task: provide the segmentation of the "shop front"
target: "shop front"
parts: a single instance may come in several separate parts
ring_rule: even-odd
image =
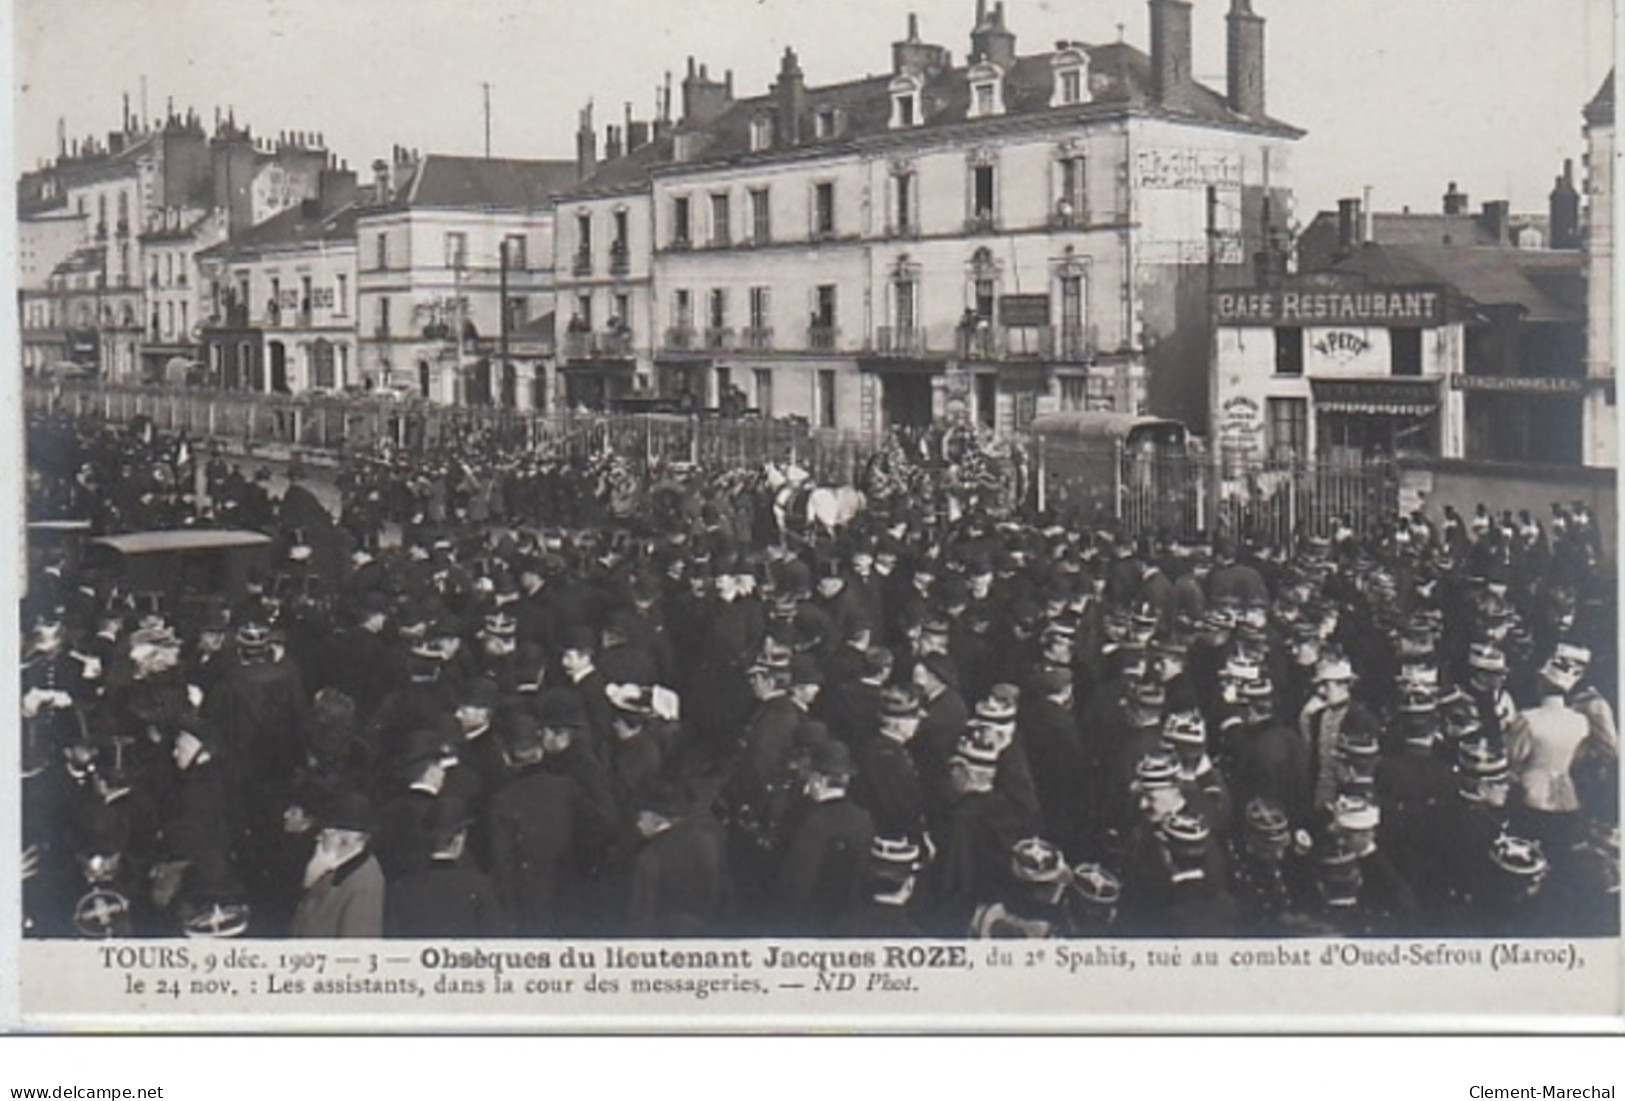
[[[1441,395],[1438,379],[1311,379],[1315,424],[1315,451],[1319,457],[1337,462],[1391,459],[1403,455],[1437,456],[1439,452]]]

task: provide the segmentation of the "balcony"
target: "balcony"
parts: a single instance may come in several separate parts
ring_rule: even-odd
[[[743,345],[747,350],[756,351],[771,351],[773,347],[774,330],[770,327],[748,327],[742,330]]]
[[[729,351],[734,349],[734,329],[726,327],[709,327],[704,331],[705,349],[715,351]]]
[[[691,325],[678,325],[667,328],[665,346],[669,350],[683,351],[694,350],[698,345],[699,332]]]
[[[961,328],[958,334],[958,351],[961,357],[968,360],[992,360],[1003,358],[1005,345],[1003,331],[987,322],[972,329]]]
[[[895,222],[888,226],[888,235],[895,239],[905,239],[909,240],[918,239],[921,233],[921,229],[917,219],[911,218],[907,220]]]
[[[576,252],[572,267],[572,273],[576,276],[590,276],[593,272],[593,260],[590,250],[581,249]]]
[[[131,228],[130,222],[126,219],[119,219],[116,224],[117,237],[124,238],[129,237]]]
[[[998,230],[997,218],[993,212],[984,210],[972,214],[966,221],[965,230],[968,235],[980,235],[994,233]]]
[[[108,227],[107,222],[103,221],[97,223],[95,230],[95,239],[99,241],[106,241],[108,234]]]
[[[671,251],[690,251],[694,247],[691,238],[686,234],[681,234],[673,237],[669,247]]]
[[[1062,200],[1050,212],[1048,222],[1050,228],[1059,230],[1080,229],[1086,227],[1087,221],[1085,213],[1075,207],[1069,202]]]
[[[923,328],[913,327],[879,327],[876,332],[875,353],[884,356],[904,356],[911,357],[923,355],[927,350],[926,333]]]
[[[724,249],[732,247],[732,240],[731,233],[726,227],[713,231],[707,243],[707,249]]]
[[[377,324],[373,330],[373,336],[375,340],[382,341],[388,341],[392,339],[391,331],[389,326],[385,324]]]
[[[617,241],[612,244],[610,256],[610,274],[618,276],[623,276],[629,273],[630,267],[630,254],[627,245],[624,241]]]
[[[565,358],[569,360],[630,359],[634,357],[632,333],[628,332],[617,332],[597,333],[575,331],[566,333]]]
[[[809,326],[808,335],[808,348],[815,351],[832,351],[836,349],[840,330],[830,324],[817,323]]]
[[[1052,361],[1068,363],[1091,363],[1095,360],[1098,346],[1097,327],[1092,325],[1068,324],[1067,325],[1047,327],[1043,330],[1044,356]]]

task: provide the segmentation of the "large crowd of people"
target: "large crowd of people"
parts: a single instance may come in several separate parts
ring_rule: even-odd
[[[942,511],[925,495],[882,496],[836,534],[776,532],[741,472],[675,468],[648,472],[465,441],[432,454],[354,454],[336,473],[337,517],[290,467],[285,490],[184,438],[51,416],[30,422],[30,515],[90,520],[92,531],[247,526],[273,538],[238,590],[198,591],[203,573],[139,592],[64,539],[34,542],[22,619],[23,902],[28,936],[499,937],[871,936],[875,937],[1615,935],[1618,927],[1617,608],[1597,519],[1581,504],[1524,512],[1395,516],[1360,533],[1343,524],[1267,547],[1222,531],[1187,540],[968,507]]]

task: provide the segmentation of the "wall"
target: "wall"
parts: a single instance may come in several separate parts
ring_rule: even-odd
[[[1613,377],[1616,352],[1615,213],[1614,161],[1615,141],[1613,124],[1599,124],[1588,127],[1587,182],[1589,224],[1586,239],[1588,278],[1588,320],[1587,375]],[[1612,468],[1618,464],[1618,411],[1605,392],[1596,389],[1586,397],[1583,460],[1587,465]]]
[[[1403,460],[1401,483],[1424,493],[1424,511],[1436,521],[1442,517],[1444,505],[1452,505],[1462,516],[1470,516],[1480,502],[1492,512],[1527,510],[1536,518],[1549,525],[1551,503],[1583,502],[1591,509],[1599,525],[1608,559],[1616,560],[1619,521],[1616,471],[1579,467],[1543,467],[1458,460]]]

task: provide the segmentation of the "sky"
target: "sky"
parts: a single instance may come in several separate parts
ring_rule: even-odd
[[[24,169],[55,153],[57,118],[65,118],[70,138],[117,128],[125,92],[137,111],[145,75],[149,114],[161,114],[168,99],[211,120],[218,104],[263,135],[285,130],[321,131],[332,150],[360,171],[396,144],[433,152],[478,154],[483,146],[482,82],[491,84],[493,153],[500,156],[573,158],[577,111],[592,98],[599,128],[622,119],[626,100],[640,119],[652,115],[656,88],[668,69],[680,83],[687,56],[694,55],[716,74],[731,67],[740,96],[766,92],[785,45],[795,46],[811,86],[888,71],[890,41],[902,37],[909,11],[919,12],[923,38],[951,47],[963,62],[976,0],[14,0],[15,166]],[[1615,34],[1610,0],[1254,0],[1254,10],[1267,19],[1269,113],[1309,131],[1293,155],[1300,221],[1370,186],[1377,210],[1436,209],[1448,182],[1457,181],[1474,202],[1507,197],[1516,211],[1541,212],[1564,159],[1584,152],[1581,112],[1613,65]],[[1004,0],[1020,52],[1039,52],[1063,38],[1103,44],[1120,38],[1148,50],[1149,19],[1145,0]],[[1195,73],[1213,87],[1224,88],[1226,0],[1195,0]]]

